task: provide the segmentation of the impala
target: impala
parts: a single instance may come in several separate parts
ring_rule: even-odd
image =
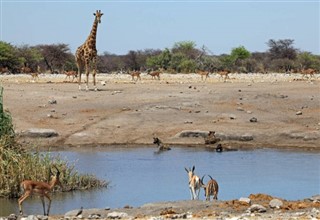
[[[132,71],[134,72],[129,72],[130,76],[131,74],[132,80],[133,82],[136,76],[136,80],[135,81],[139,80],[137,79],[141,80],[140,74],[142,74],[138,71]]]
[[[39,79],[39,75],[36,71],[35,73],[30,73],[31,76],[33,80],[35,80]]]
[[[203,184],[203,181],[204,175],[201,180],[202,186],[204,188],[205,192],[205,196],[207,201],[210,201],[210,196],[213,196],[213,199],[216,200],[218,199],[218,195],[219,187],[217,181],[214,179],[209,175],[207,175],[211,178],[210,179],[206,185]]]
[[[66,76],[65,79],[66,81],[68,77],[70,81],[71,77],[72,78],[72,82],[73,82],[75,78],[76,78],[78,73],[76,72],[78,71],[66,71],[64,72]]]
[[[156,79],[156,76],[159,81],[160,79],[160,75],[161,71],[154,71],[148,70],[148,75],[151,75],[152,77],[152,79]]]
[[[185,168],[186,172],[188,173],[189,181],[189,187],[191,196],[191,200],[198,199],[199,199],[199,195],[201,186],[202,186],[200,178],[194,174],[195,166],[193,166],[192,169],[188,168],[190,169]]]
[[[8,67],[0,67],[0,74],[9,73],[9,71]]]
[[[308,69],[304,69],[301,71],[301,75],[302,73],[303,77],[308,77],[306,78],[310,77],[311,78],[316,72],[316,70],[314,69],[309,68]]]
[[[209,72],[207,71],[202,71],[199,70],[195,72],[201,76],[201,80],[203,80],[204,75],[205,76],[205,80],[203,81],[207,81],[206,80],[209,76]]]
[[[229,80],[230,79],[229,74],[230,72],[227,70],[222,70],[224,71],[219,71],[218,74],[222,77],[220,78],[224,78],[224,83],[228,77]]]
[[[63,188],[61,183],[59,179],[60,175],[60,172],[56,166],[54,166],[57,171],[56,175],[54,175],[49,183],[30,180],[26,180],[22,181],[20,185],[23,191],[23,195],[19,198],[18,202],[19,206],[20,215],[23,215],[22,207],[22,203],[30,196],[34,194],[40,196],[42,203],[43,207],[44,215],[49,215],[50,208],[51,204],[51,199],[49,194],[53,189],[56,185],[58,185],[62,188]],[[44,197],[48,198],[49,204],[48,202],[47,214],[45,211],[45,201]],[[50,168],[50,174],[53,174],[51,173],[51,169]]]
[[[21,67],[20,71],[22,72],[20,73],[30,74],[32,72],[31,68],[30,68],[26,66],[22,67]]]

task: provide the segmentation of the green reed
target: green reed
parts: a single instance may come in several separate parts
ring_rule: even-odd
[[[74,165],[69,164],[58,156],[53,157],[48,153],[41,153],[37,150],[31,152],[24,150],[20,144],[16,142],[11,117],[9,112],[4,112],[2,96],[3,88],[0,86],[0,197],[8,197],[10,198],[19,196],[21,192],[20,186],[20,182],[27,179],[46,182],[50,181],[51,173],[56,174],[57,171],[54,166],[58,168],[60,172],[60,180],[63,186],[63,191],[87,189],[107,186],[107,182],[98,179],[92,175],[78,173],[74,168]]]

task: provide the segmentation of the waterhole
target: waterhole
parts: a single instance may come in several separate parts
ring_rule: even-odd
[[[62,214],[74,209],[78,209],[82,206],[86,208],[119,208],[128,205],[136,207],[149,202],[184,200],[190,199],[187,174],[184,168],[195,166],[195,173],[199,176],[210,175],[218,181],[220,188],[218,199],[223,200],[237,199],[241,197],[246,197],[253,193],[263,193],[290,200],[304,199],[320,193],[320,153],[283,151],[263,149],[248,151],[236,151],[219,153],[203,149],[185,148],[174,148],[170,151],[159,154],[154,154],[155,148],[138,148],[130,149],[126,148],[106,149],[98,147],[83,151],[72,152],[64,151],[51,153],[54,155],[59,154],[62,158],[74,163],[77,170],[82,173],[94,174],[99,178],[110,182],[108,188],[54,194],[50,214]],[[24,214],[43,214],[41,200],[35,196],[28,199],[23,203]],[[12,213],[18,214],[18,208],[17,199],[0,199],[0,216],[6,216]],[[200,191],[200,199],[204,200],[204,192]],[[210,177],[206,176],[203,180],[208,181]]]

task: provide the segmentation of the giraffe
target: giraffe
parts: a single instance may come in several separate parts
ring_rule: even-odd
[[[96,39],[98,23],[101,23],[101,18],[103,14],[100,9],[95,11],[97,12],[92,14],[95,16],[95,19],[90,33],[88,37],[84,43],[80,46],[78,48],[75,55],[77,65],[78,69],[78,75],[79,77],[78,82],[79,86],[79,90],[81,90],[81,71],[85,66],[86,78],[86,92],[89,89],[88,84],[89,75],[90,71],[90,67],[93,68],[93,82],[95,91],[97,91],[96,82],[95,75],[96,77],[96,62],[97,58]]]

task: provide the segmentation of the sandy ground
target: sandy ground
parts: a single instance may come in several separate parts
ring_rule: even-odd
[[[4,89],[4,107],[9,110],[13,118],[15,129],[18,134],[23,134],[31,128],[53,129],[58,133],[58,137],[44,138],[31,138],[21,135],[20,140],[25,144],[30,143],[37,146],[76,146],[122,144],[152,144],[152,136],[157,136],[165,143],[187,145],[204,145],[203,137],[179,137],[178,134],[183,131],[216,131],[217,135],[221,137],[223,146],[240,147],[290,147],[298,149],[319,149],[320,129],[320,77],[316,76],[309,80],[297,75],[271,74],[267,75],[251,74],[233,74],[226,82],[214,74],[204,82],[199,75],[192,74],[179,74],[173,75],[163,74],[161,80],[152,80],[150,76],[143,75],[141,81],[134,82],[129,75],[112,75],[100,74],[97,78],[99,91],[95,92],[90,81],[90,91],[79,91],[77,83],[71,83],[62,75],[40,75],[39,79],[33,81],[30,75],[14,75],[0,76],[0,81]],[[254,139],[250,141],[241,141],[239,137],[249,136]],[[258,122],[249,122],[254,116]]]
[[[62,75],[40,75],[39,79],[34,80],[28,75],[0,75],[0,85],[4,87],[4,108],[10,111],[19,140],[26,147],[38,147],[54,149],[69,148],[76,150],[82,147],[101,145],[118,145],[135,146],[148,145],[153,146],[152,137],[157,135],[165,144],[205,147],[203,137],[180,137],[179,133],[185,131],[201,132],[216,131],[217,135],[222,138],[221,142],[224,147],[239,148],[255,148],[264,147],[287,148],[294,150],[320,150],[320,75],[307,79],[298,74],[294,75],[276,74],[233,74],[226,82],[217,75],[212,75],[206,81],[202,81],[200,76],[193,74],[162,75],[160,80],[152,80],[150,76],[142,75],[142,81],[133,82],[129,75],[98,74],[98,92],[93,91],[90,77],[90,91],[79,91],[77,83],[72,83]],[[205,203],[196,204],[192,202],[193,212],[193,217],[215,217],[225,219],[233,216],[234,212],[240,215],[250,206],[234,201],[223,201],[212,205]],[[299,206],[289,205],[281,211],[267,211],[266,218],[278,218],[283,219],[282,213],[296,212],[288,217],[299,218],[302,211],[309,220],[311,209],[319,217],[319,203],[310,203]],[[162,215],[187,212],[189,203],[177,203],[181,205],[166,203],[154,206],[156,211],[151,215],[161,215],[160,211],[164,211]],[[54,129],[59,135],[51,138],[29,137],[27,131],[32,128]],[[133,215],[138,218],[145,218],[151,209],[144,212],[139,209]],[[260,219],[259,215],[248,214],[247,218]],[[258,122],[250,122],[251,118],[256,118]],[[243,137],[252,137],[251,140],[243,140]],[[265,198],[263,204],[270,201]]]

